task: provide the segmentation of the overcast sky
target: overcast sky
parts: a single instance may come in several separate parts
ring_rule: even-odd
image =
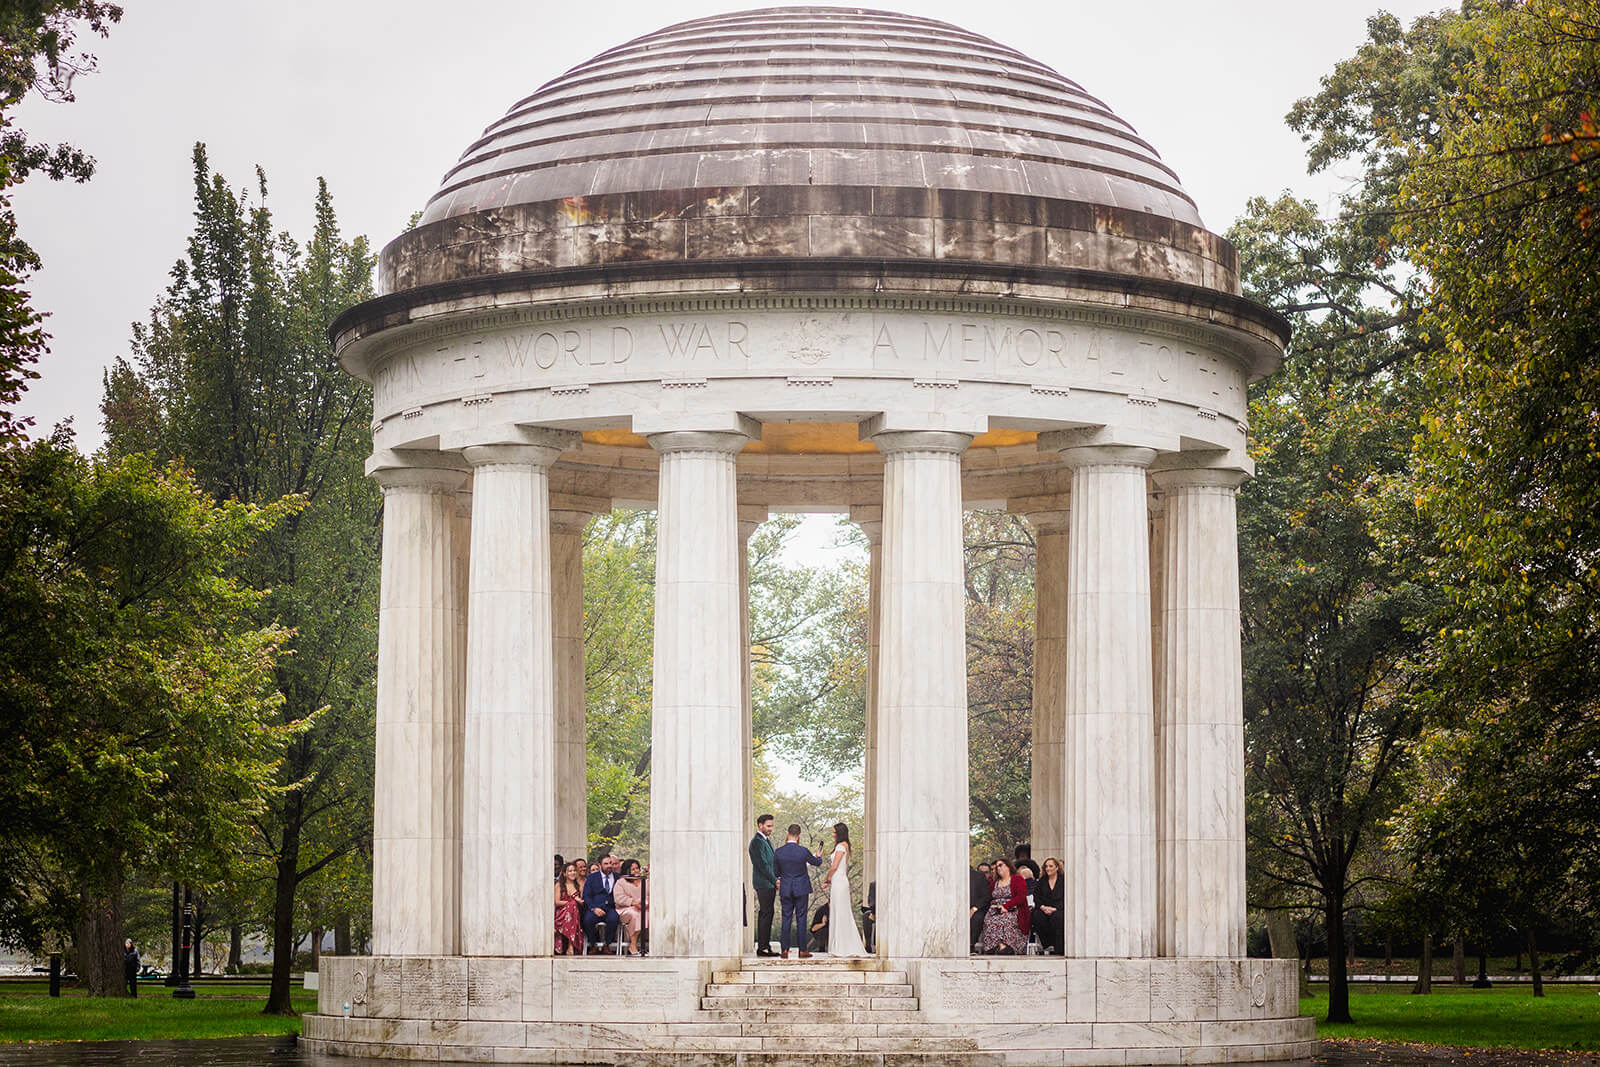
[[[23,232],[46,262],[31,284],[36,307],[51,314],[52,351],[21,408],[44,427],[73,416],[84,448],[98,445],[101,369],[128,346],[131,321],[144,319],[183,251],[192,211],[191,148],[204,140],[213,165],[237,187],[252,182],[255,164],[265,167],[278,228],[306,237],[316,176],[327,178],[343,228],[380,246],[397,235],[469,142],[511,105],[550,78],[607,48],[668,24],[753,5],[725,0],[612,0],[588,4],[467,0],[428,4],[413,0],[123,0],[126,15],[107,40],[95,43],[101,72],[78,80],[76,104],[29,102],[20,109],[20,126],[37,139],[72,142],[98,158],[98,174],[86,187],[32,180],[13,197]],[[1286,109],[1363,40],[1366,17],[1378,8],[1354,0],[1217,2],[1157,0],[956,3],[951,0],[910,0],[885,7],[953,22],[1025,52],[1079,83],[1134,126],[1177,172],[1211,229],[1224,231],[1250,197],[1291,188],[1328,206],[1351,175],[1305,176],[1301,141],[1282,124]],[[1442,4],[1392,0],[1383,6],[1406,20]]]

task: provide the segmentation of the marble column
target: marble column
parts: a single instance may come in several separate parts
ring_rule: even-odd
[[[897,891],[884,894],[878,910],[878,955],[893,957],[965,957],[969,951],[968,896],[969,838],[964,568],[960,461],[971,436],[952,432],[885,432],[871,438],[884,454],[880,649],[877,681],[878,767],[876,796],[878,880]]]
[[[767,508],[740,506],[738,510],[739,547],[738,551],[741,658],[742,730],[741,734],[742,770],[742,828],[747,840],[754,835],[754,783],[753,702],[749,597],[749,542],[755,531],[767,516]],[[744,912],[753,940],[756,908],[753,887],[753,872],[747,847],[742,851]]]
[[[1035,530],[1036,544],[1035,598],[1036,606],[1033,663],[1033,696],[1030,828],[1032,854],[1037,862],[1064,855],[1065,799],[1068,787],[1065,753],[1066,719],[1066,668],[1067,648],[1069,511],[1031,512],[1028,517]]]
[[[464,471],[444,468],[391,467],[373,473],[384,494],[376,708],[373,910],[373,947],[378,955],[450,955],[459,951],[461,817],[460,786],[462,707],[457,651],[461,623],[455,579],[457,493],[467,480]]]
[[[477,956],[540,956],[553,952],[553,928],[542,905],[548,891],[555,841],[555,707],[548,470],[564,449],[565,435],[551,434],[547,443],[474,446],[464,450],[474,474],[464,747],[461,954]]]
[[[550,513],[552,597],[554,644],[555,744],[555,852],[570,860],[587,853],[587,791],[583,537],[591,512],[553,507]]]
[[[650,831],[652,955],[671,957],[738,957],[742,949],[741,893],[747,835],[743,817],[743,715],[738,556],[740,544],[736,497],[736,455],[749,438],[740,433],[684,431],[649,434],[646,438],[660,456],[654,644]]]
[[[1245,955],[1244,747],[1236,493],[1247,475],[1229,470],[1199,469],[1161,471],[1154,476],[1165,498],[1162,696],[1158,732],[1160,782],[1158,907],[1161,955],[1239,957]]]
[[[879,640],[881,603],[882,552],[882,517],[853,519],[868,539],[868,594],[867,671],[865,680],[863,806],[864,825],[861,829],[863,900],[868,886],[877,880],[878,856],[878,819],[876,790],[879,777],[879,756],[877,694],[880,648]],[[872,510],[875,516],[881,515],[877,508]]]
[[[1128,445],[1065,448],[1062,456],[1073,471],[1068,573],[1066,755],[1068,789],[1066,801],[1066,955],[1078,957],[1142,957],[1156,954],[1156,820],[1146,472],[1155,451]]]

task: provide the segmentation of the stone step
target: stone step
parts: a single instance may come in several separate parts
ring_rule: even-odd
[[[846,968],[864,971],[871,971],[881,969],[886,965],[886,961],[875,956],[855,957],[840,957],[815,954],[811,957],[803,960],[793,955],[788,961],[777,957],[759,957],[748,955],[741,957],[741,967],[748,969],[760,969],[769,967],[800,966]]]
[[[714,971],[712,981],[718,984],[768,984],[819,983],[836,984],[865,983],[904,984],[908,981],[907,972],[900,970],[869,970],[846,967],[812,966],[807,962],[791,962],[784,966],[741,969],[737,971]]]
[[[865,1050],[875,1052],[896,1052],[903,1048],[907,1051],[956,1053],[977,1051],[976,1042],[970,1039],[898,1039],[887,1041],[871,1036],[815,1036],[761,1037],[761,1052],[776,1052],[806,1053],[820,1055],[837,1055]],[[741,1062],[746,1062],[742,1055]]]
[[[1002,1053],[977,1052],[960,1050],[912,1051],[887,1053],[850,1050],[850,1063],[865,1065],[892,1065],[896,1067],[1007,1067],[1007,1057]],[[813,1049],[802,1051],[742,1051],[723,1055],[729,1064],[737,1063],[741,1067],[838,1067],[840,1061],[838,1052]],[[571,1054],[571,1062],[624,1063],[631,1067],[682,1067],[684,1052],[654,1052],[636,1049],[615,1049],[596,1048]],[[712,1052],[703,1060],[696,1058],[694,1062],[716,1062],[721,1056]]]
[[[721,996],[701,998],[701,1007],[706,1010],[733,1009],[744,1009],[774,1012],[789,1010],[849,1011],[881,1010],[916,1011],[919,1005],[916,997],[811,997],[799,996],[779,999],[754,997]]]
[[[703,998],[701,1004],[702,1010],[712,1014],[714,1021],[799,1021],[802,1016],[813,1021],[846,1022],[880,1019],[886,1023],[918,1018],[918,1003],[913,997],[860,1003],[852,1001],[812,1001],[778,1004],[758,1002],[741,1002],[736,998]]]
[[[729,996],[772,999],[782,999],[790,997],[908,997],[914,995],[911,984],[865,983],[711,983],[706,987],[705,996]]]

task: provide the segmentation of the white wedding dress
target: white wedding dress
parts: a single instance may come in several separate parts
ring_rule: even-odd
[[[830,956],[843,957],[866,957],[866,950],[855,921],[853,904],[847,872],[848,858],[847,846],[842,842],[835,846],[834,856],[838,858],[838,867],[832,876],[829,894],[829,930],[828,951]]]

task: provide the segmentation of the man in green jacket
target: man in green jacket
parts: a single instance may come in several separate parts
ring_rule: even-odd
[[[756,955],[762,957],[773,956],[771,940],[777,885],[777,878],[774,862],[774,849],[769,837],[774,825],[774,815],[762,814],[756,821],[757,831],[750,841],[748,850],[752,865],[753,886],[758,900],[758,910],[756,926]]]

